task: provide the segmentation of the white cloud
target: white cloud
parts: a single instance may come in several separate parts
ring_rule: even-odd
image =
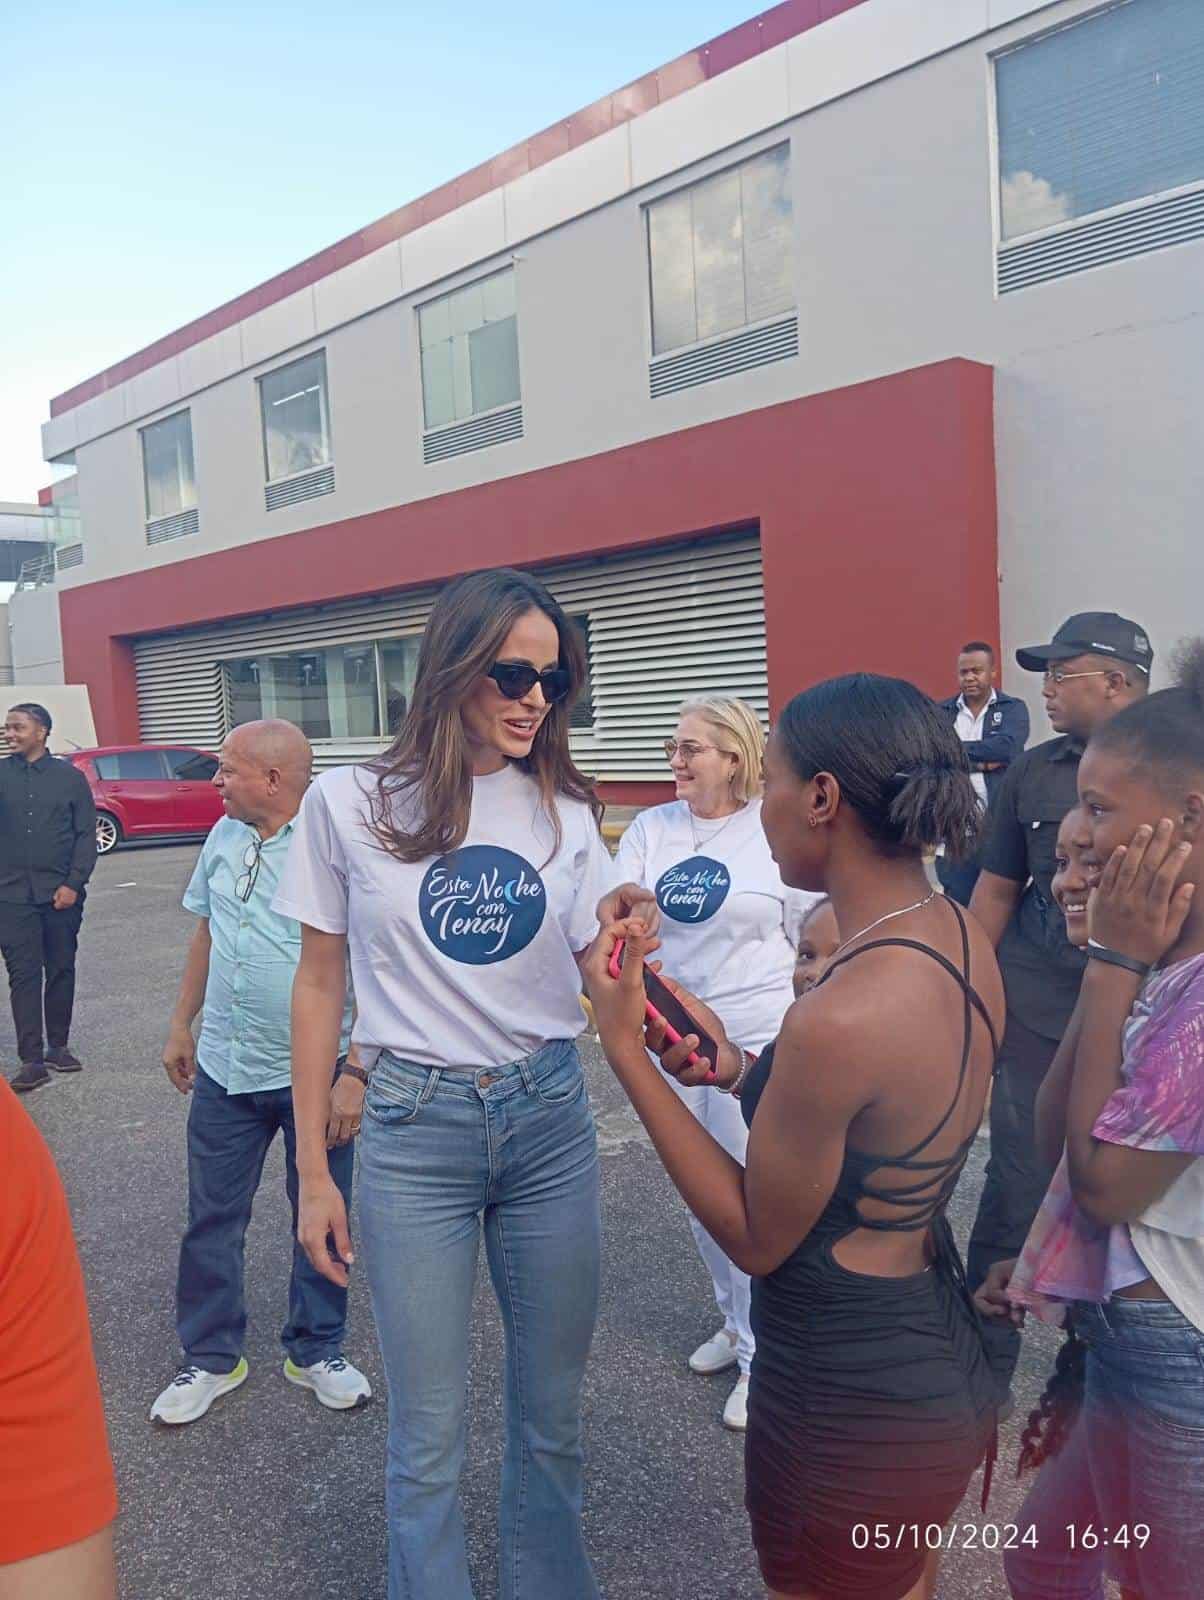
[[[1073,214],[1071,196],[1055,191],[1049,181],[1038,177],[1030,171],[1022,170],[1003,177],[1001,188],[1002,233],[1005,239],[1032,232],[1069,220]]]

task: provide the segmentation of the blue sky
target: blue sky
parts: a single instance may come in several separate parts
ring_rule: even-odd
[[[764,9],[753,0],[612,0],[604,7],[581,7],[545,0],[462,0],[450,6],[299,0],[109,1],[69,5],[8,7],[0,28],[0,150],[0,500],[30,499],[50,475],[41,462],[38,430],[51,395],[609,91]]]

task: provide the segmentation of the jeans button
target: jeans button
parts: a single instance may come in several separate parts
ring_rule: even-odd
[[[498,1079],[500,1075],[490,1071],[486,1071],[481,1074],[478,1079],[478,1086],[482,1089],[487,1089],[493,1085]]]

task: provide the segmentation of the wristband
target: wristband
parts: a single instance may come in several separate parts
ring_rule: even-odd
[[[1093,939],[1089,939],[1087,949],[1087,958],[1101,961],[1107,964],[1119,967],[1143,978],[1150,972],[1152,964],[1146,963],[1100,944]]]
[[[345,1075],[350,1076],[366,1086],[369,1084],[369,1074],[359,1066],[344,1061],[336,1072],[336,1077]]]

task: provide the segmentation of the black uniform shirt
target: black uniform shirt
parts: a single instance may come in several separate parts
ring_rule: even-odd
[[[1067,940],[1064,917],[1052,897],[1051,883],[1056,867],[1056,836],[1063,817],[1077,804],[1077,772],[1083,744],[1064,735],[1029,749],[1013,762],[991,806],[987,837],[980,856],[983,869],[1026,886],[998,948],[1009,1008],[1020,1022],[1047,1039],[1061,1038],[1077,999],[1086,957]]]
[[[78,892],[84,888],[96,864],[95,808],[87,780],[74,765],[45,753],[33,764],[16,755],[0,760],[0,903],[49,904],[58,888],[64,885]]]

